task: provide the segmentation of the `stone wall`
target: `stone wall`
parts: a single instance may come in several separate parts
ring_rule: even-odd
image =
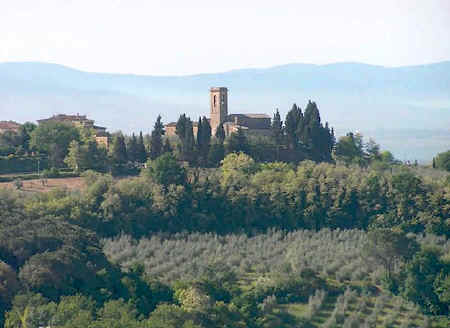
[[[270,129],[271,121],[270,117],[251,117],[251,115],[241,114],[231,114],[229,115],[228,116],[227,121],[235,123],[235,124],[248,127],[250,129]]]

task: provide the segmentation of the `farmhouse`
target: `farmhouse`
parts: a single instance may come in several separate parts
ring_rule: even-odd
[[[95,120],[92,120],[88,119],[86,115],[80,115],[78,114],[74,115],[58,114],[46,119],[42,119],[37,121],[39,124],[52,121],[67,123],[73,124],[74,125],[78,127],[93,129],[97,132],[105,132],[107,128],[103,127],[94,125]]]
[[[94,120],[88,119],[86,115],[79,115],[78,113],[75,115],[69,115],[63,114],[53,115],[51,118],[43,119],[36,121],[40,124],[53,121],[57,122],[68,123],[73,125],[77,127],[85,128],[94,130],[95,135],[94,136],[98,145],[101,145],[107,148],[109,147],[109,135],[106,131],[106,127],[98,126],[94,124],[95,122]]]
[[[12,121],[0,121],[0,134],[7,132],[11,132],[18,133],[21,125],[19,123]]]

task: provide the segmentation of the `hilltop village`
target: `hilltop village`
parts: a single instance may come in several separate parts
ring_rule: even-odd
[[[173,153],[177,159],[189,165],[211,167],[217,166],[226,154],[234,152],[247,152],[260,161],[277,161],[297,162],[307,158],[318,161],[332,161],[331,154],[335,143],[333,129],[323,124],[316,104],[310,101],[303,112],[295,103],[283,122],[277,109],[272,119],[265,113],[229,113],[228,89],[224,87],[212,87],[209,91],[209,119],[205,116],[194,122],[185,114],[181,115],[178,121],[163,125],[162,116],[158,117],[152,133],[126,136],[120,133],[108,133],[106,127],[96,125],[94,121],[85,115],[60,114],[38,120],[38,124],[28,123],[22,125],[10,121],[0,122],[0,155],[10,156],[10,163],[14,163],[13,156],[26,156],[20,167],[31,169],[35,156],[42,158],[42,165],[56,168],[68,166],[76,170],[94,168],[108,170],[115,168],[126,171],[125,166],[142,165],[148,158],[154,159],[166,152]],[[5,164],[9,171],[14,171],[13,164]]]

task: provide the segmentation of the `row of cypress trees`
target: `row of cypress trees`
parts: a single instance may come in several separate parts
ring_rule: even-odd
[[[138,137],[133,133],[127,145],[125,138],[121,133],[116,135],[113,141],[111,153],[111,159],[114,164],[124,164],[128,162],[135,162],[144,163],[147,159],[147,152],[145,147],[144,140],[142,132],[141,131]]]
[[[138,137],[133,133],[128,142],[126,142],[124,135],[120,133],[116,135],[113,141],[111,153],[111,157],[114,164],[123,164],[130,162],[145,163],[148,158],[155,159],[166,152],[171,152],[172,149],[168,140],[164,142],[163,137],[165,133],[164,127],[160,114],[156,121],[151,134],[151,142],[147,150],[142,132],[141,131]]]
[[[303,113],[301,108],[294,103],[291,109],[287,114],[283,125],[278,109],[275,112],[272,122],[272,135],[274,142],[278,145],[283,146],[291,150],[298,150],[308,154],[310,158],[316,161],[331,161],[331,155],[335,142],[334,129],[329,127],[327,122],[323,126],[319,111],[316,103],[309,101]]]

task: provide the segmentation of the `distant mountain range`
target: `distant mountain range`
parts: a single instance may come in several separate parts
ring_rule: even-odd
[[[165,122],[176,120],[181,113],[187,113],[193,119],[209,114],[209,101],[208,94],[210,86],[225,86],[229,88],[229,113],[267,113],[271,115],[277,107],[284,115],[295,101],[302,109],[310,98],[317,102],[323,119],[335,127],[337,134],[341,135],[350,130],[362,132],[366,138],[373,137],[385,149],[389,149],[400,159],[428,161],[438,152],[450,149],[450,61],[426,65],[392,68],[355,63],[339,63],[326,65],[292,64],[262,69],[243,69],[220,73],[183,76],[152,76],[94,73],[84,72],[59,65],[33,62],[0,63],[0,120],[32,121],[58,113],[75,113],[86,114],[111,131],[120,129],[125,132],[150,132],[156,116],[161,113]]]

